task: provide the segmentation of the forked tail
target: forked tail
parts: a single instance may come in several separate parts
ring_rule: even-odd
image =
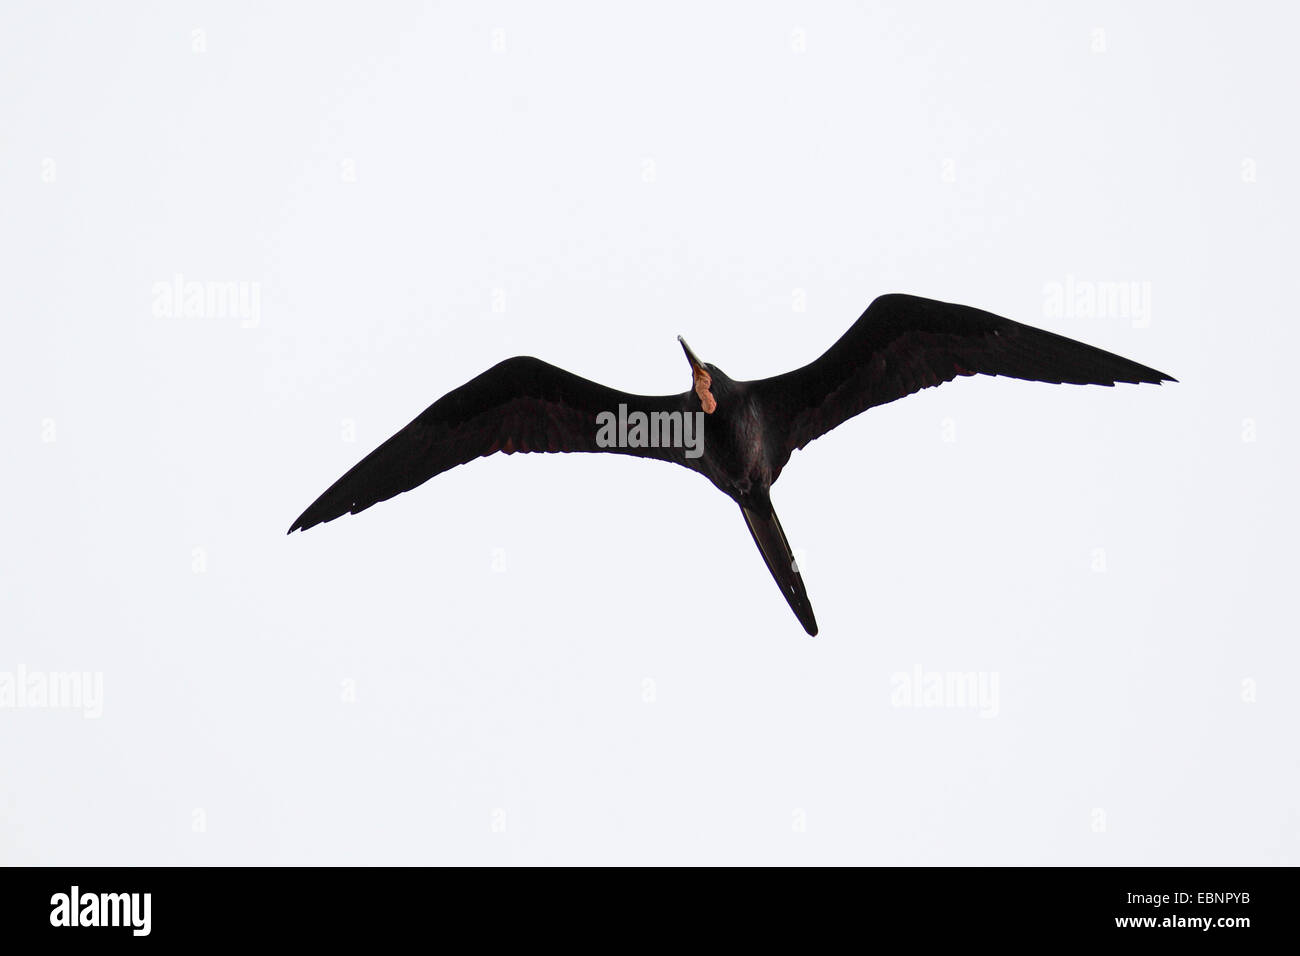
[[[816,636],[818,628],[809,599],[786,537],[774,510],[765,515],[757,511],[740,506],[749,530],[781,592],[807,633]]]

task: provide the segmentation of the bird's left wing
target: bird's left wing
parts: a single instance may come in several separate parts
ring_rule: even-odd
[[[878,296],[853,326],[821,358],[792,372],[749,383],[780,437],[785,457],[862,411],[962,376],[984,374],[1061,384],[1160,383],[1174,378],[1107,351],[977,309],[903,294]]]
[[[690,467],[682,448],[602,446],[598,441],[598,416],[605,411],[617,416],[621,404],[629,410],[650,413],[685,409],[686,395],[654,396],[634,395],[603,386],[532,357],[515,357],[504,361],[439,399],[335,482],[291,525],[290,533],[364,509],[417,486],[452,467],[498,452],[610,452],[674,461]]]

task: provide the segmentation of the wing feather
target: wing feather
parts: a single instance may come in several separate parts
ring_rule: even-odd
[[[1119,383],[1157,383],[1176,380],[1165,374],[1104,350],[970,307],[902,294],[877,297],[853,326],[824,355],[805,367],[750,384],[776,428],[783,430],[786,456],[857,414],[963,375],[986,374],[1053,383],[1112,385]]]
[[[607,411],[617,414],[620,403],[644,412],[685,409],[687,395],[639,396],[609,388],[532,357],[515,357],[504,361],[439,399],[335,482],[291,525],[290,532],[309,528],[348,513],[355,513],[416,487],[440,473],[477,458],[497,453],[614,452],[677,462],[690,467],[682,449],[600,447],[597,443],[597,415]]]

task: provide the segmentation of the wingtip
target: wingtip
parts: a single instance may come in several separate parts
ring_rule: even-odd
[[[1140,371],[1132,372],[1126,377],[1117,377],[1114,384],[1152,384],[1159,385],[1179,382],[1176,378],[1158,370],[1146,367],[1139,367]]]
[[[307,523],[306,518],[306,514],[299,516],[285,534],[291,534],[295,531],[304,531],[313,526],[317,522]]]

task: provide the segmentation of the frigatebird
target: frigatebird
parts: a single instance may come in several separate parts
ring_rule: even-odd
[[[878,296],[851,328],[822,357],[796,370],[761,380],[737,381],[701,359],[678,337],[692,370],[693,387],[683,394],[655,396],[634,395],[601,385],[532,357],[510,357],[442,397],[337,480],[292,524],[289,533],[369,508],[458,465],[499,452],[609,452],[673,462],[703,475],[737,503],[768,569],[800,623],[811,636],[819,632],[805,586],[768,493],[794,452],[863,411],[963,376],[980,374],[1059,384],[1160,383],[1176,379],[1115,354],[975,308],[902,294]],[[690,443],[692,421],[703,423],[702,441]]]

